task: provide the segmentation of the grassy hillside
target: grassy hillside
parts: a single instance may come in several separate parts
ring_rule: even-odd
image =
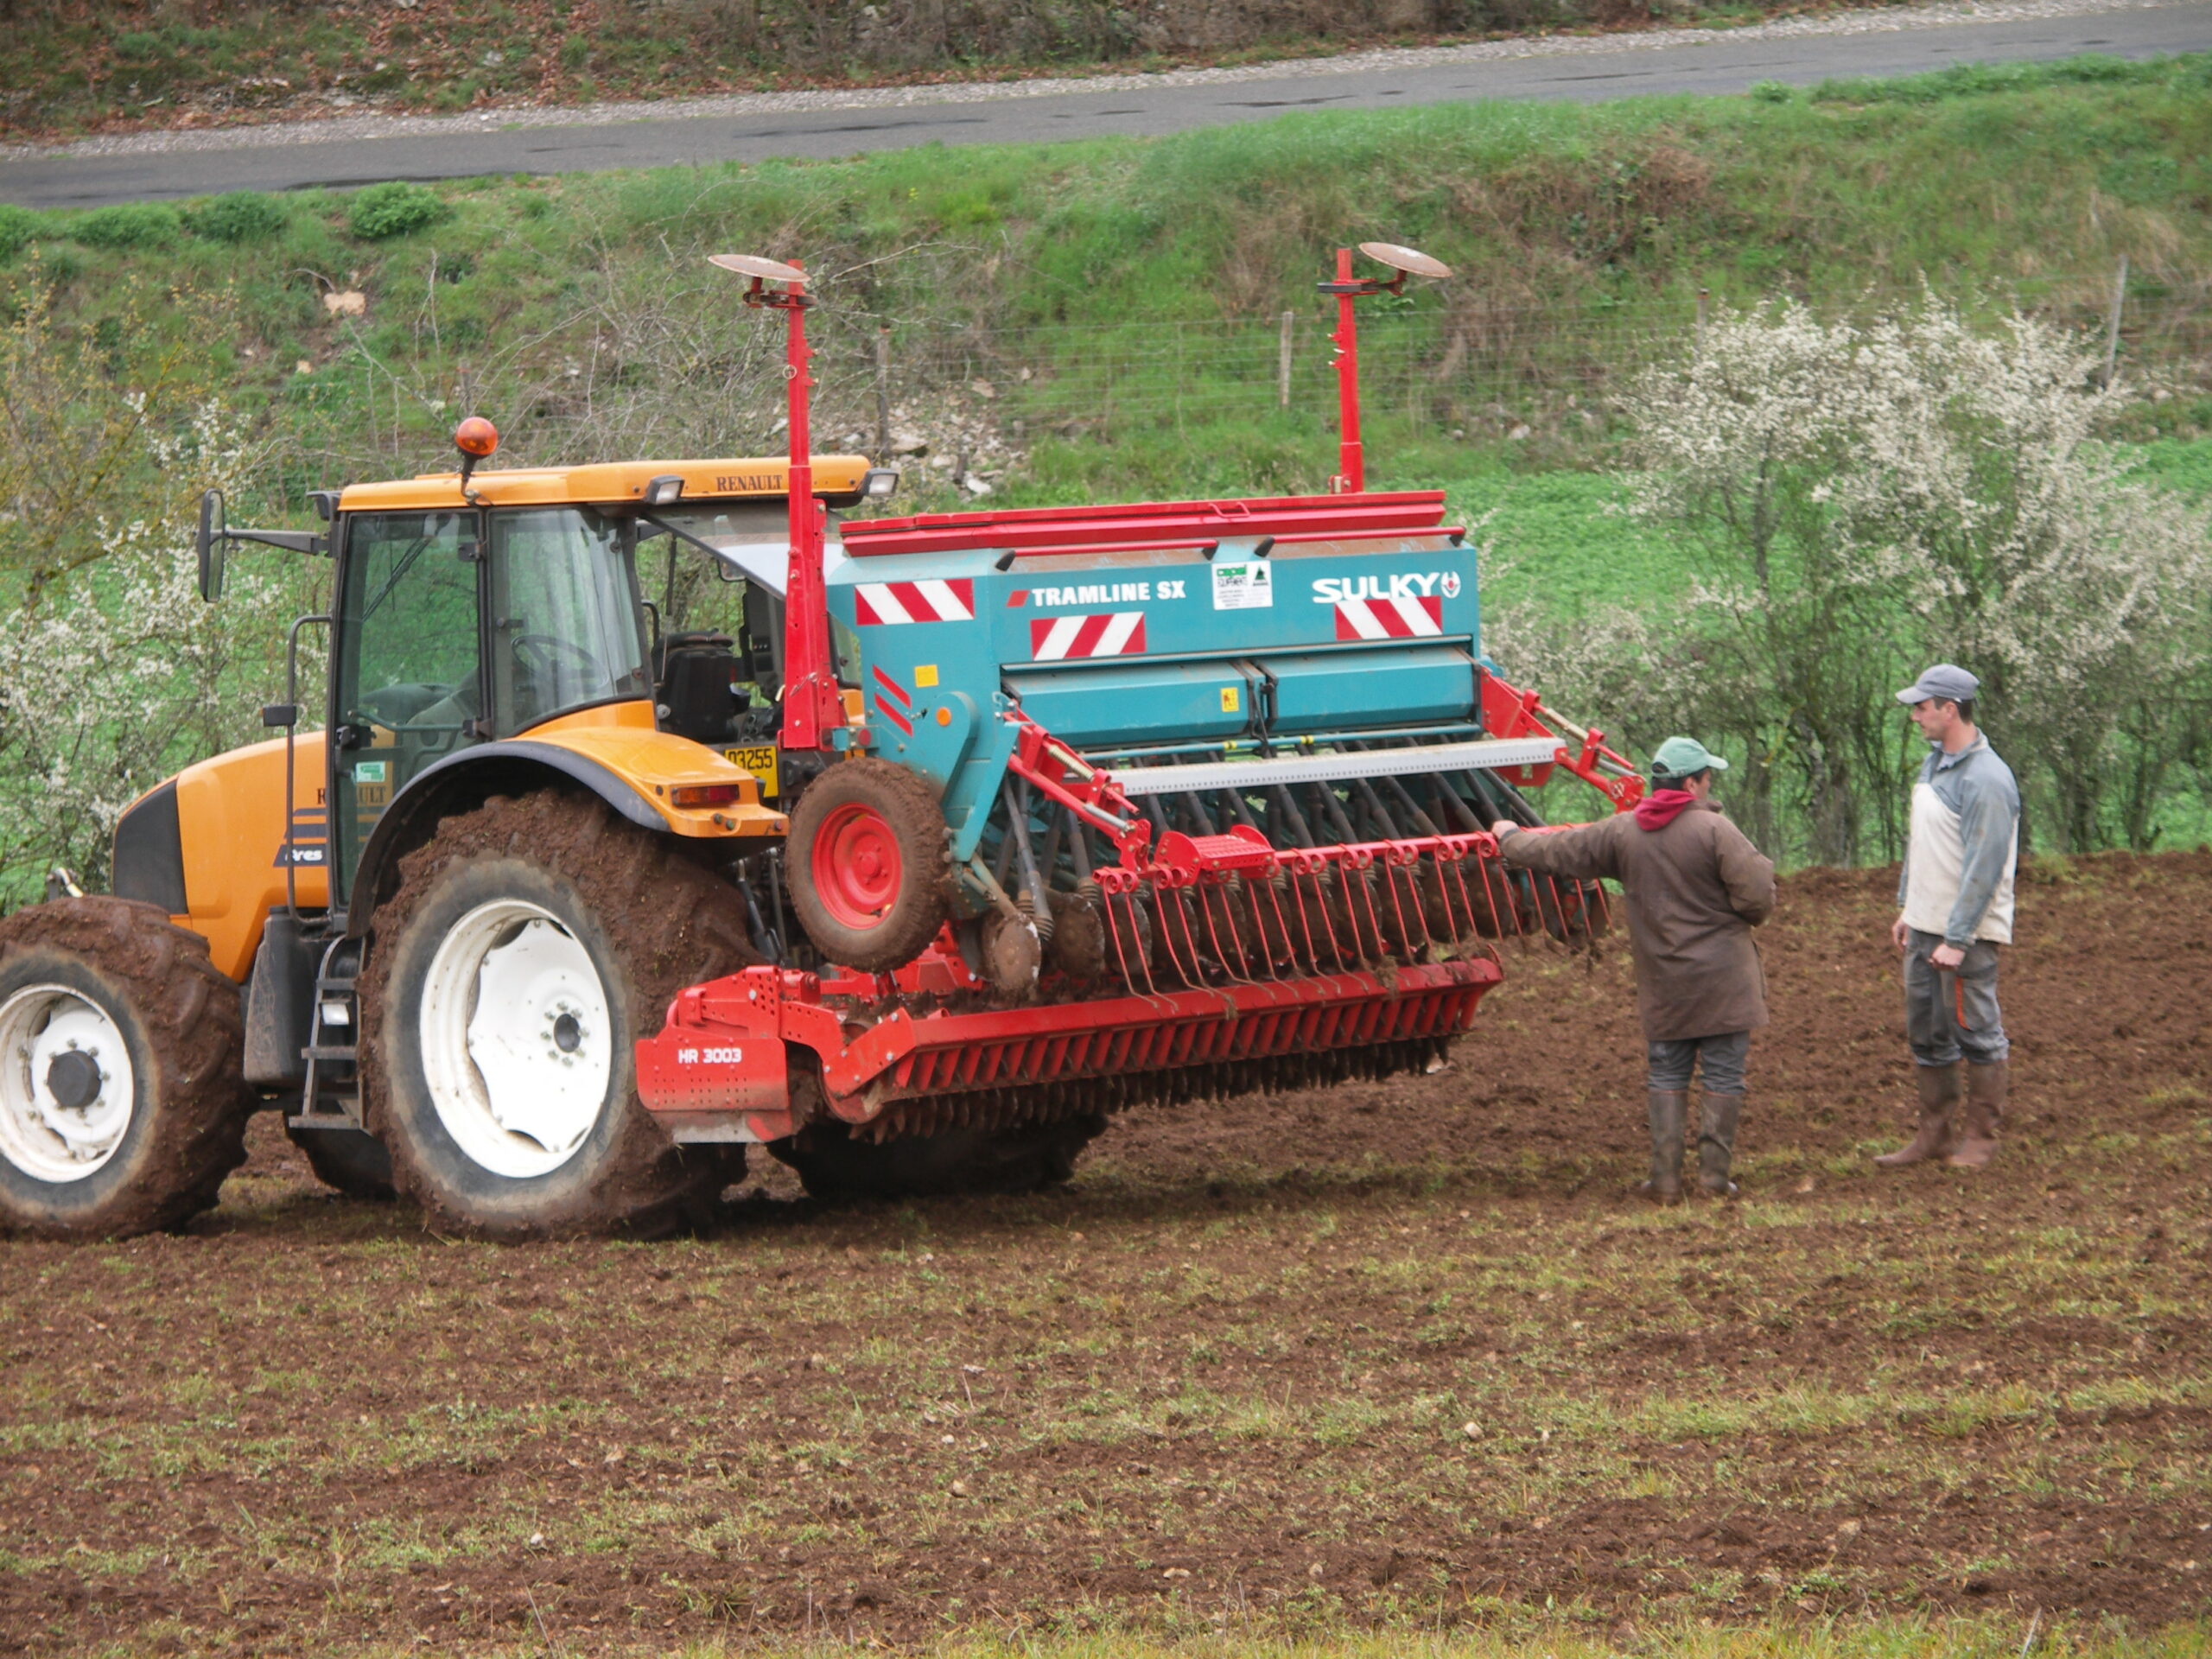
[[[1699,308],[1789,294],[1832,308],[1930,284],[2098,325],[2120,256],[2130,260],[2121,363],[2158,382],[2130,423],[2161,478],[2200,480],[2212,329],[2201,316],[2212,243],[2212,57],[2145,65],[2087,60],[1742,98],[1641,99],[1592,109],[1491,104],[1311,117],[1159,140],[904,153],[849,160],[222,199],[40,215],[0,207],[0,299],[17,315],[27,295],[50,287],[60,342],[115,387],[142,385],[157,359],[248,412],[276,454],[264,488],[296,512],[304,488],[439,465],[463,404],[497,420],[509,461],[779,449],[775,337],[702,255],[740,247],[804,258],[817,275],[821,442],[877,447],[880,385],[893,435],[925,441],[900,504],[951,505],[970,475],[1007,502],[1319,487],[1334,466],[1327,305],[1312,289],[1337,242],[1389,236],[1450,260],[1457,276],[1363,311],[1371,478],[1378,485],[1454,485],[1455,510],[1497,512],[1500,547],[1567,606],[1673,582],[1683,553],[1602,510],[1613,486],[1575,473],[1608,460],[1623,378],[1685,341]],[[1291,356],[1287,404],[1279,402],[1286,312]]]
[[[283,435],[287,488],[433,463],[462,402],[498,419],[516,459],[777,445],[769,338],[703,253],[740,247],[804,258],[819,276],[825,435],[873,442],[879,329],[887,336],[893,423],[930,436],[946,499],[953,463],[992,477],[1001,499],[1318,486],[1332,468],[1325,313],[1312,286],[1338,241],[1385,236],[1451,261],[1458,276],[1367,311],[1363,340],[1376,468],[1400,482],[1585,465],[1605,454],[1613,388],[1692,327],[1700,288],[1714,305],[1789,293],[1834,306],[1917,285],[2024,301],[2094,327],[2121,253],[2131,260],[2129,353],[2203,349],[2190,310],[2212,256],[2212,58],[2144,66],[2094,60],[1750,98],[1646,99],[1590,108],[1486,104],[1310,117],[1173,137],[461,184],[0,217],[0,284],[55,284],[62,315],[90,339],[125,305],[201,349],[214,377]],[[2188,435],[2212,426],[2212,401],[2185,375],[2133,435]],[[1275,407],[1282,313],[1293,313],[1292,399]]]

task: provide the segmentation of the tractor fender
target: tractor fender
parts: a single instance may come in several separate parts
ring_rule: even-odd
[[[429,837],[442,819],[474,808],[495,794],[520,795],[562,779],[587,788],[631,822],[650,830],[671,833],[671,825],[630,783],[609,767],[557,743],[509,739],[475,745],[441,760],[416,776],[398,793],[377,822],[365,846],[350,887],[346,930],[353,938],[365,935],[376,906],[398,887],[398,859]]]

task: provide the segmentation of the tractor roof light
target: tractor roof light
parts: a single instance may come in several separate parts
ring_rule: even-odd
[[[864,498],[876,500],[887,499],[894,493],[900,481],[900,470],[895,467],[871,467],[865,472],[861,480],[861,493]]]
[[[472,416],[462,420],[454,429],[454,442],[461,456],[459,480],[462,495],[473,506],[478,501],[477,494],[469,488],[469,481],[478,463],[495,452],[499,443],[499,435],[493,424],[485,417]]]
[[[684,481],[681,474],[658,475],[647,481],[643,489],[643,500],[647,506],[657,508],[676,505],[683,496]]]

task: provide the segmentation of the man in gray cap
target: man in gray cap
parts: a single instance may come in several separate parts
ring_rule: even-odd
[[[1951,1165],[1984,1167],[1996,1152],[2006,1097],[2008,1046],[1997,999],[1999,947],[2012,941],[2020,802],[2014,776],[1974,725],[1977,677],[1955,664],[1938,664],[1896,695],[1931,747],[1913,790],[1910,833],[1891,937],[1903,954],[1907,1028],[1920,1095],[1917,1133],[1904,1147],[1874,1159],[1882,1168],[1902,1168],[1947,1153]],[[1964,1120],[1954,1143],[1955,1118],[1963,1097]]]
[[[1575,880],[1614,879],[1623,885],[1642,1020],[1648,1046],[1648,1114],[1652,1150],[1651,1175],[1641,1189],[1657,1203],[1671,1205],[1681,1199],[1689,1087],[1694,1067],[1701,1067],[1703,1089],[1699,1139],[1699,1187],[1716,1198],[1736,1194],[1729,1173],[1745,1094],[1750,1033],[1768,1024],[1762,966],[1749,930],[1765,920],[1776,905],[1773,866],[1709,798],[1713,774],[1728,765],[1693,739],[1674,736],[1657,748],[1650,768],[1654,791],[1630,812],[1580,827],[1530,830],[1502,820],[1493,826],[1507,865]]]

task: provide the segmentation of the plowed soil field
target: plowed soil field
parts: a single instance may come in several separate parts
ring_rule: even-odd
[[[1038,1198],[822,1210],[772,1166],[733,1198],[710,1236],[662,1244],[474,1245],[435,1236],[412,1211],[327,1197],[266,1117],[219,1209],[181,1234],[101,1247],[0,1243],[0,1651],[630,1650],[1087,1630],[1284,1634],[1569,1619],[1621,1641],[1679,1624],[1898,1614],[2016,1618],[2022,1628],[2158,1627],[2212,1615],[2212,855],[2035,866],[2002,988],[2017,1076],[2012,1126],[1995,1167],[1877,1174],[1867,1158],[1902,1137],[1910,1093],[1882,874],[1798,876],[1763,940],[1777,1023],[1757,1041],[1737,1203],[1654,1212],[1628,1196],[1643,1154],[1641,1078],[1624,948],[1592,963],[1535,950],[1518,958],[1445,1072],[1319,1093],[1159,1109],[1115,1125],[1066,1190]]]

